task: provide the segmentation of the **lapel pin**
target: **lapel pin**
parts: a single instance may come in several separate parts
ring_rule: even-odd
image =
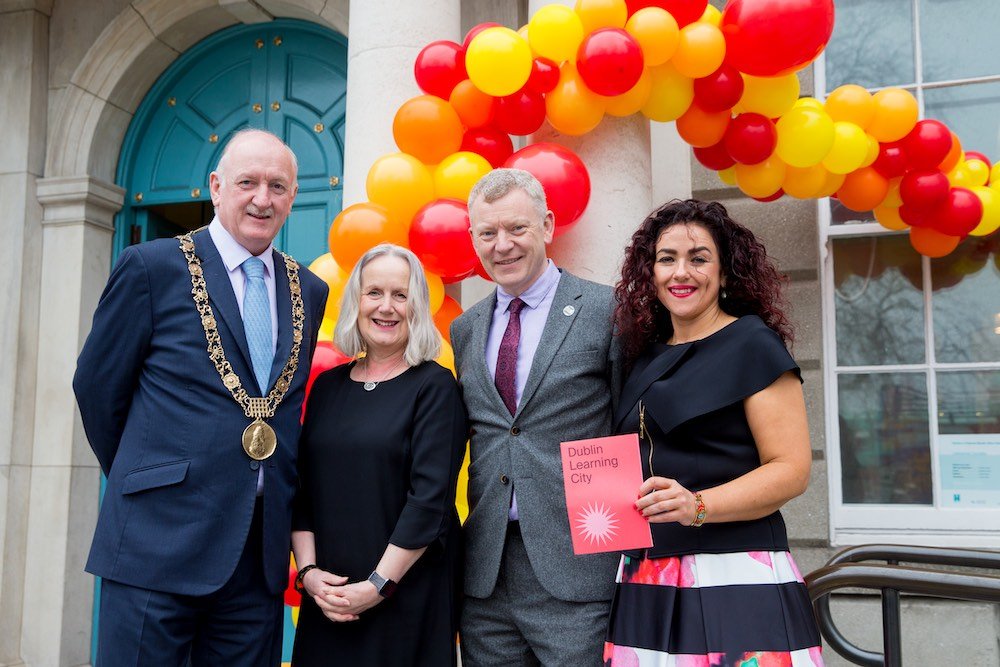
[[[563,311],[562,311],[565,316],[571,316],[575,313],[575,309],[573,305],[568,305],[564,307]]]

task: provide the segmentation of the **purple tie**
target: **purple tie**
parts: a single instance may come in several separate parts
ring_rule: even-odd
[[[517,407],[516,376],[518,349],[521,327],[519,313],[524,304],[521,299],[515,298],[509,303],[508,310],[510,314],[508,324],[501,341],[496,363],[495,384],[500,396],[513,417]]]

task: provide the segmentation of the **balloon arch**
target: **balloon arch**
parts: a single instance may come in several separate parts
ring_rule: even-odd
[[[812,63],[829,41],[834,25],[834,0],[730,0],[721,12],[703,0],[577,0],[574,9],[558,3],[541,7],[518,32],[491,22],[475,26],[460,44],[445,40],[428,43],[414,62],[415,80],[424,94],[402,103],[393,120],[393,135],[400,152],[382,156],[370,167],[365,184],[369,200],[343,209],[330,228],[330,251],[309,266],[332,288],[311,375],[348,360],[330,343],[348,271],[366,250],[378,243],[391,242],[411,248],[425,265],[436,324],[447,342],[449,324],[462,310],[442,286],[483,272],[472,246],[466,202],[471,186],[489,170],[503,166],[526,169],[540,179],[555,217],[557,235],[569,229],[584,212],[591,193],[586,165],[569,149],[553,143],[532,144],[514,153],[510,135],[530,135],[546,121],[562,135],[582,135],[594,129],[605,115],[624,117],[639,113],[656,122],[675,121],[679,135],[692,147],[697,160],[749,196],[766,203],[786,196],[802,199],[833,197],[856,212],[873,211],[875,219],[889,230],[907,230],[914,250],[929,257],[947,256],[967,235],[986,236],[1000,228],[1000,169],[979,152],[964,151],[958,137],[938,120],[918,120],[918,101],[906,90],[891,87],[872,94],[857,84],[842,85],[822,100],[801,96],[796,72]],[[452,350],[446,341],[439,362],[453,369]]]

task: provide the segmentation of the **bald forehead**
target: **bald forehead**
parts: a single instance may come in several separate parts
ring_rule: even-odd
[[[234,170],[238,171],[257,161],[274,162],[282,162],[289,172],[291,182],[297,182],[297,161],[294,154],[288,146],[273,134],[261,131],[244,131],[236,135],[227,145],[217,167],[216,172],[220,174]]]

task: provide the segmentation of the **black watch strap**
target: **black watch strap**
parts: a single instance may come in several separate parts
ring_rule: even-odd
[[[319,567],[315,564],[310,564],[301,568],[298,572],[294,582],[294,589],[300,593],[305,593],[303,580],[305,575],[311,570]]]
[[[368,577],[368,581],[374,585],[379,595],[385,598],[391,597],[397,588],[397,583],[393,580],[382,577],[377,571],[373,571]]]

